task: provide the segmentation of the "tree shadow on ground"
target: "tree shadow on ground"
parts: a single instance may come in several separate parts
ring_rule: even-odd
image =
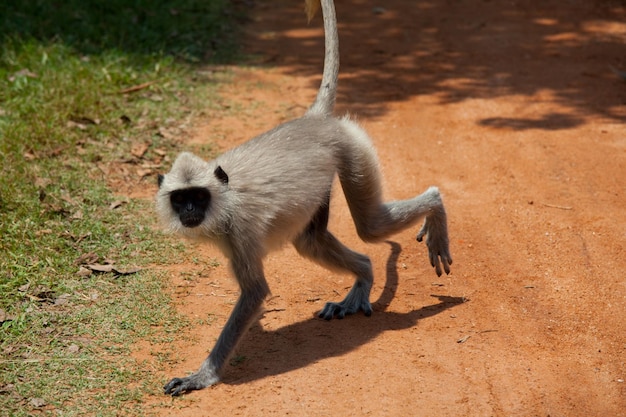
[[[384,312],[385,308],[394,297],[398,284],[397,261],[402,248],[396,242],[388,242],[391,249],[386,265],[386,280],[383,291],[378,300],[374,302],[374,314],[370,317],[366,317],[361,314],[350,316],[345,319],[328,321],[316,318],[292,324],[273,331],[265,331],[258,322],[251,328],[238,349],[248,360],[239,366],[228,368],[222,380],[225,384],[241,384],[273,375],[281,374],[310,365],[326,358],[340,356],[370,342],[385,331],[401,330],[411,328],[418,324],[419,320],[437,315],[448,309],[468,301],[464,298],[445,295],[432,295],[438,302],[407,313]]]
[[[566,129],[584,123],[586,117],[597,115],[612,121],[626,122],[626,83],[611,69],[626,70],[624,47],[626,40],[626,5],[620,0],[600,0],[572,3],[564,7],[560,1],[439,0],[417,1],[391,0],[381,3],[374,0],[337,1],[342,65],[338,110],[348,109],[362,117],[376,117],[386,113],[389,102],[408,100],[416,96],[435,96],[441,104],[511,96],[526,96],[559,104],[563,110],[536,121],[519,115],[500,115],[477,122],[482,125],[513,129]],[[211,62],[217,57],[234,61],[235,23],[241,24],[243,15],[255,7],[263,10],[264,20],[244,26],[251,36],[247,51],[264,56],[263,65],[284,66],[295,76],[321,75],[323,40],[319,15],[307,26],[301,2],[290,0],[233,1],[225,7],[225,1],[169,0],[106,1],[86,0],[39,1],[0,3],[0,42],[5,43],[16,38],[61,43],[76,49],[79,54],[103,54],[110,50],[122,51],[129,54],[164,54],[200,64]]]
[[[371,0],[336,2],[342,64],[338,103],[363,117],[376,117],[386,112],[388,102],[407,100],[420,95],[433,95],[443,104],[511,96],[527,96],[562,106],[562,113],[547,115],[540,120],[527,120],[518,114],[484,120],[478,124],[516,129],[567,129],[583,123],[586,117],[596,115],[612,121],[626,121],[626,85],[611,68],[625,70],[626,6],[623,1],[593,1],[572,3],[565,7],[558,1],[539,2],[528,0],[512,2],[484,0],[435,0],[411,2],[392,0],[382,3]],[[321,75],[321,20],[318,16],[307,28],[300,5],[287,0],[273,1],[258,1],[259,7],[272,9],[262,26],[268,33],[257,33],[248,46],[251,52],[270,56],[269,65],[290,67],[294,75]],[[311,86],[317,88],[317,80]]]

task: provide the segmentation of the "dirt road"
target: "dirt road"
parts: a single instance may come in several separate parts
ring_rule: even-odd
[[[416,230],[396,235],[391,243],[368,245],[358,241],[339,187],[331,209],[331,230],[350,247],[370,255],[375,265],[374,314],[368,319],[361,314],[328,322],[312,317],[325,301],[342,299],[352,284],[352,277],[333,274],[298,257],[292,247],[270,255],[265,268],[272,292],[263,317],[247,334],[220,385],[176,399],[155,398],[155,413],[182,416],[365,416],[626,416],[626,84],[612,69],[626,71],[626,4],[622,1],[551,1],[441,0],[409,2],[400,0],[338,2],[342,64],[337,112],[354,114],[375,140],[386,179],[386,196],[391,199],[410,197],[435,184],[442,190],[448,211],[454,265],[452,275],[438,278],[428,263],[425,246],[415,241]],[[305,111],[318,87],[323,45],[320,17],[307,26],[300,1],[257,1],[246,29],[246,50],[258,57],[252,69],[237,69],[236,82],[221,92],[242,111],[212,116],[199,126],[191,142],[217,142],[224,150]],[[208,263],[178,265],[171,275],[180,310],[202,321],[191,328],[200,335],[171,348],[178,362],[163,372],[163,380],[195,370],[213,345],[237,298],[237,288],[219,251],[198,247],[198,257]]]

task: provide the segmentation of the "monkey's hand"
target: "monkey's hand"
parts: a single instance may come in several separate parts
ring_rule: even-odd
[[[191,391],[202,389],[219,382],[219,378],[215,372],[211,372],[207,369],[201,367],[201,370],[187,377],[181,378],[174,378],[164,386],[164,393],[173,396],[178,396]]]
[[[448,275],[450,272],[450,266],[453,262],[449,251],[449,242],[447,228],[447,218],[443,206],[426,217],[423,225],[416,238],[419,243],[426,234],[426,244],[428,248],[431,266],[433,266],[438,276],[442,276],[442,271],[441,264],[443,264],[443,269]]]

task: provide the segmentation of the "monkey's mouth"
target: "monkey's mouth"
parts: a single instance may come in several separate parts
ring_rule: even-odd
[[[188,217],[182,218],[181,216],[181,222],[184,227],[190,228],[194,228],[200,225],[204,219],[204,217]]]

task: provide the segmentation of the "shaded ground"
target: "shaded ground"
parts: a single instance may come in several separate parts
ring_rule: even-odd
[[[335,192],[330,228],[348,245],[371,256],[375,266],[374,315],[327,322],[312,317],[325,301],[342,299],[352,283],[352,277],[333,274],[299,258],[291,247],[269,256],[265,269],[273,294],[259,323],[250,330],[220,385],[176,399],[154,398],[154,410],[161,415],[196,416],[334,415],[609,416],[626,415],[626,129],[626,85],[611,68],[626,70],[626,5],[618,1],[557,2],[476,0],[413,2],[391,0],[381,3],[365,0],[338,3],[342,60],[338,114],[351,111],[374,138],[386,178],[387,198],[407,198],[435,184],[443,191],[449,217],[454,262],[452,275],[438,279],[428,263],[425,246],[414,241],[416,229],[398,235],[388,244],[368,245],[358,241],[341,193]],[[258,56],[258,67],[236,70],[236,82],[222,93],[240,108],[233,117],[216,114],[199,127],[189,143],[216,142],[224,150],[288,119],[301,115],[314,97],[321,69],[322,41],[319,17],[307,27],[300,1],[259,1],[247,30],[247,50]],[[174,346],[143,347],[140,352],[163,376],[163,382],[196,369],[212,346],[237,297],[237,289],[218,251],[198,246],[199,263],[173,267],[172,282],[180,310],[198,319],[189,340]],[[151,354],[171,350],[177,363],[162,365]]]

